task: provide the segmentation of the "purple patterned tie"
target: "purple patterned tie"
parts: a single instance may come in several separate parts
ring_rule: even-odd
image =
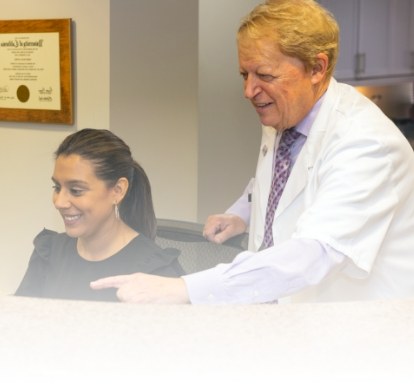
[[[273,245],[273,239],[272,228],[275,212],[280,198],[290,173],[291,158],[290,155],[290,148],[295,141],[301,134],[293,128],[283,131],[283,133],[279,145],[275,153],[273,163],[273,177],[267,205],[265,224],[264,238],[261,249],[267,248]]]

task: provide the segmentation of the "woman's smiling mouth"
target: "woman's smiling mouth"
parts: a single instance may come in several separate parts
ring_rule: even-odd
[[[80,214],[74,215],[64,215],[62,214],[63,219],[65,224],[72,225],[78,221],[81,217],[81,215]]]

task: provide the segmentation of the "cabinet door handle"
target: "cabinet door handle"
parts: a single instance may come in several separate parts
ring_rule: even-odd
[[[357,55],[356,53],[356,58],[355,71],[356,75],[360,75],[364,73],[365,71],[365,63],[366,57],[365,53],[358,53]]]
[[[410,66],[411,70],[414,70],[414,51],[411,51],[410,56]]]

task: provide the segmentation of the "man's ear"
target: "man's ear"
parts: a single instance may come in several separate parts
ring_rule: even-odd
[[[311,80],[313,84],[315,84],[319,83],[325,79],[328,66],[329,60],[328,56],[324,53],[321,53],[317,54],[316,59],[317,59],[315,64],[311,70]]]
[[[113,188],[113,190],[117,204],[118,204],[122,201],[126,194],[128,190],[129,186],[129,182],[127,178],[123,177],[120,177]]]

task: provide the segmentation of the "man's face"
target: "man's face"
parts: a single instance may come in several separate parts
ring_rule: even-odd
[[[300,122],[308,113],[316,101],[312,81],[312,72],[306,71],[302,62],[298,59],[282,54],[275,43],[269,40],[253,40],[243,36],[238,43],[240,72],[244,80],[244,95],[254,106],[262,124],[267,126],[271,126],[278,130],[288,129]]]

